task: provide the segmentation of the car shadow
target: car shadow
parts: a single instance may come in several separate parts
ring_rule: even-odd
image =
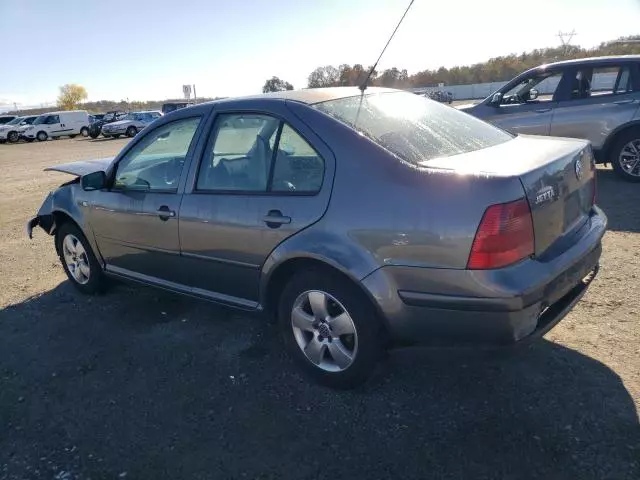
[[[28,477],[35,470],[51,475],[67,472],[70,478],[116,478],[124,472],[130,478],[258,478],[262,479],[377,478],[453,478],[638,479],[640,433],[635,403],[619,378],[609,367],[572,349],[544,340],[530,348],[507,350],[502,353],[411,348],[393,351],[368,384],[354,391],[340,392],[321,387],[301,376],[282,351],[276,328],[257,315],[233,312],[217,306],[135,286],[119,285],[103,296],[89,297],[78,294],[67,281],[50,291],[0,311],[0,425],[5,426],[0,437],[0,461],[9,477]]]
[[[608,217],[608,229],[616,231],[640,232],[640,184],[626,181],[619,177],[611,168],[607,169],[599,167],[597,177],[597,204],[604,210]]]

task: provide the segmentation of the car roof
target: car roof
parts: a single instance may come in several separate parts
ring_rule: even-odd
[[[591,57],[574,59],[555,62],[538,66],[531,69],[528,71],[539,70],[537,69],[544,70],[565,66],[576,66],[597,64],[600,65],[616,64],[622,61],[640,62],[640,55],[620,55],[618,56],[609,56]]]
[[[233,97],[211,101],[200,105],[219,105],[229,103],[237,104],[259,100],[288,100],[311,105],[313,104],[336,99],[357,96],[361,94],[361,90],[357,87],[330,87],[326,88],[315,88],[296,90],[292,90],[240,97]],[[378,87],[369,87],[364,91],[367,95],[379,93],[394,92],[400,92],[400,90]]]

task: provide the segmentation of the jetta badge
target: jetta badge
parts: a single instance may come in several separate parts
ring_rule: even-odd
[[[538,191],[536,195],[536,205],[540,204],[544,202],[553,200],[555,196],[555,189],[551,186],[546,186]]]
[[[583,165],[582,158],[578,158],[575,163],[575,173],[578,180],[581,180],[583,175]]]

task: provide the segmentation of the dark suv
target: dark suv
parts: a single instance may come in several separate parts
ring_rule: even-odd
[[[599,163],[610,163],[620,176],[630,181],[640,182],[640,55],[598,57],[565,61],[536,67],[521,74],[477,105],[460,107],[464,111],[515,133],[581,138],[590,140]]]

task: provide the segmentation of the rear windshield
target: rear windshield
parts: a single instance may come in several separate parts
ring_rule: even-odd
[[[389,92],[337,99],[315,104],[314,107],[345,123],[402,159],[413,164],[418,164],[432,159],[446,157],[490,147],[506,142],[513,137],[509,134],[476,118],[450,107],[411,93],[403,92]]]

